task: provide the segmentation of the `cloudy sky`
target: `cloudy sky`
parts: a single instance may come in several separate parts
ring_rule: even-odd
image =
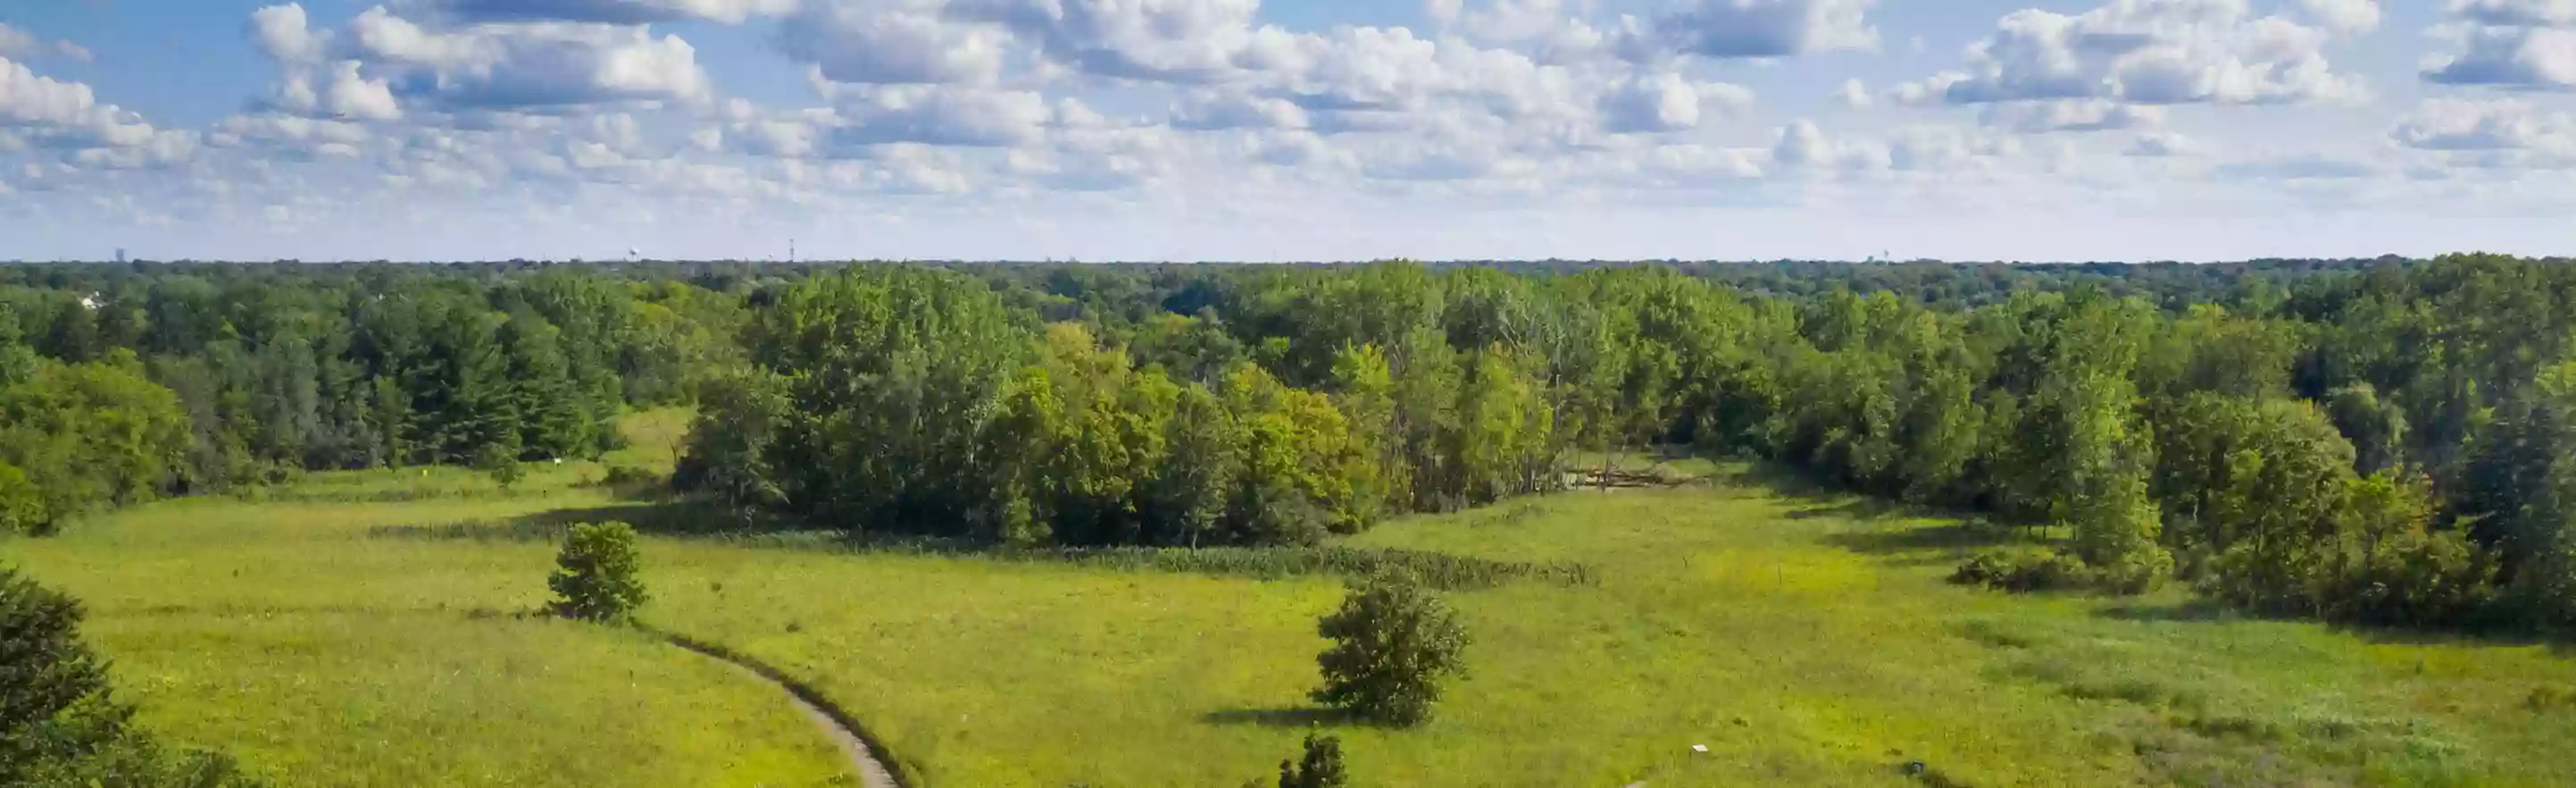
[[[0,3],[0,259],[140,257],[360,259],[699,257],[839,257],[1064,259],[1679,258],[2222,259],[2450,252],[2576,253],[2576,0],[1126,0],[316,0],[280,5],[230,0],[8,0]]]

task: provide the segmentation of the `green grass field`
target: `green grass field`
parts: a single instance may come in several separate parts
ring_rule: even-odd
[[[1572,493],[1384,525],[1351,544],[1590,566],[1595,585],[1524,582],[1450,594],[1472,633],[1470,670],[1426,727],[1398,732],[1339,724],[1311,707],[1317,618],[1339,600],[1338,578],[1248,579],[1039,562],[741,547],[661,537],[647,541],[648,622],[764,659],[820,689],[884,740],[918,784],[954,788],[1094,786],[1228,788],[1272,773],[1312,723],[1339,732],[1363,786],[1661,786],[2566,785],[2575,771],[2576,663],[2547,645],[2464,641],[2235,618],[2170,593],[2136,599],[2001,596],[1942,583],[1970,539],[1955,523],[1784,490],[1690,462],[1722,480],[1684,488]],[[593,517],[651,506],[580,484],[601,465],[545,466],[509,491],[457,470],[322,475],[262,500],[172,501],[83,523],[57,539],[0,542],[0,558],[87,601],[90,633],[151,725],[179,741],[231,749],[255,770],[291,785],[821,785],[840,773],[829,745],[769,687],[643,635],[509,615],[540,604],[552,548],[536,541],[387,538],[375,526]],[[646,424],[656,434],[611,461],[668,465],[668,414]],[[1900,765],[1919,759],[1932,773],[1909,779]]]

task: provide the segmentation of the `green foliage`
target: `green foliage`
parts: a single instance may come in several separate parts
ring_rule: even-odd
[[[1948,578],[1950,583],[1979,586],[2016,593],[2044,591],[2088,589],[2102,581],[2100,571],[2068,553],[2042,550],[2005,550],[1980,553],[1958,567]]]
[[[1278,788],[1347,788],[1349,781],[1343,762],[1340,738],[1311,732],[1303,740],[1301,757],[1296,761],[1281,761]]]
[[[1424,722],[1442,693],[1439,681],[1463,670],[1462,654],[1469,638],[1446,602],[1423,586],[1408,572],[1398,569],[1375,576],[1349,594],[1336,612],[1319,621],[1318,633],[1336,643],[1317,657],[1325,683],[1311,694],[1319,702],[1343,709],[1365,720],[1402,727]]]
[[[583,523],[569,529],[556,560],[557,568],[549,577],[547,585],[556,595],[549,608],[557,615],[574,619],[599,622],[624,622],[649,599],[640,576],[640,559],[634,527],[623,522]]]
[[[188,425],[174,394],[146,379],[131,354],[119,351],[108,361],[69,365],[44,363],[33,379],[0,391],[0,462],[20,470],[42,504],[41,511],[26,502],[23,486],[10,493],[6,482],[0,482],[0,495],[11,495],[10,514],[24,524],[17,530],[41,533],[68,519],[103,506],[129,504],[152,499],[168,491],[188,446]]]

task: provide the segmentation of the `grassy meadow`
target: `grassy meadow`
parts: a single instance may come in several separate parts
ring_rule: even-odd
[[[1398,732],[1341,724],[1313,708],[1315,620],[1339,601],[1338,577],[1258,579],[1036,561],[739,546],[661,537],[645,543],[648,622],[763,659],[819,689],[885,741],[915,785],[972,788],[1089,786],[1227,788],[1270,774],[1312,724],[1341,734],[1359,784],[1431,786],[1668,786],[2565,785],[2576,769],[2576,662],[2549,645],[2436,638],[2241,618],[2192,603],[2178,592],[2133,599],[1995,595],[1941,581],[1976,537],[1958,523],[1809,494],[1701,463],[1709,481],[1675,488],[1576,492],[1388,523],[1347,543],[1508,561],[1582,563],[1593,583],[1526,581],[1449,594],[1471,632],[1469,670],[1425,727]],[[653,505],[591,485],[603,464],[541,466],[509,489],[457,469],[319,475],[258,498],[173,501],[101,517],[53,539],[0,541],[0,558],[86,601],[89,633],[153,728],[180,742],[222,747],[283,785],[823,785],[846,779],[831,747],[773,688],[643,635],[513,615],[539,605],[553,548],[539,540],[390,538],[381,527],[648,515]],[[610,462],[667,467],[678,417],[658,413],[629,425],[638,439]]]

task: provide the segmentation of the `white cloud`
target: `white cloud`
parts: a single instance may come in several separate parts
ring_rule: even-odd
[[[142,163],[166,163],[184,158],[193,147],[193,136],[185,132],[157,129],[138,115],[113,105],[99,104],[87,83],[57,80],[36,74],[23,64],[0,57],[0,130],[16,129],[12,143],[64,149],[129,149],[130,160]]]
[[[2474,24],[2513,27],[2552,26],[2576,26],[2576,0],[2448,0],[2444,7],[2447,13]]]
[[[248,24],[248,33],[264,54],[283,63],[317,63],[323,59],[327,42],[327,33],[318,33],[310,28],[306,12],[300,4],[290,3],[284,5],[264,7],[254,11]]]
[[[2389,134],[2399,145],[2443,155],[2450,163],[2489,168],[2560,168],[2576,165],[2576,119],[2564,112],[2544,112],[2528,102],[2514,99],[2482,100],[2434,99],[2425,101]]]
[[[1877,0],[1697,0],[1688,9],[1657,18],[1651,29],[1660,51],[1722,59],[1783,57],[1818,51],[1875,49],[1879,41],[1878,31],[1866,21],[1867,12]]]
[[[2341,34],[2367,33],[2376,30],[2382,21],[2382,11],[2377,0],[2300,0],[2299,6],[2309,18],[2325,29]]]
[[[1688,130],[1700,123],[1700,97],[1693,85],[1674,72],[1656,76],[1632,78],[1615,87],[1603,96],[1600,108],[1606,128],[1615,133],[1666,132]]]
[[[1786,168],[1865,169],[1885,168],[1889,160],[1886,150],[1860,143],[1831,140],[1812,121],[1799,119],[1782,128],[1771,151],[1772,161]]]
[[[1979,114],[1980,124],[2021,133],[2076,132],[2136,129],[2158,125],[2162,120],[2162,110],[2156,107],[2124,104],[2100,99],[2076,99],[2072,100],[2026,101],[1989,104]]]
[[[324,108],[333,115],[352,119],[382,121],[400,119],[402,113],[386,81],[365,79],[360,74],[360,64],[356,61],[343,61],[333,71],[331,81],[321,97]]]
[[[1874,105],[1874,99],[1863,81],[1856,77],[1845,81],[1831,96],[1835,101],[1845,106],[1857,109],[1865,109]]]
[[[2455,85],[2487,85],[2525,89],[2564,90],[2576,89],[2576,29],[2545,27],[2475,27],[2459,33],[2463,50],[2459,55],[2436,59],[2421,75],[2428,82]]]
[[[1192,92],[1172,110],[1172,124],[1179,128],[1197,130],[1255,129],[1302,129],[1311,125],[1305,109],[1286,99],[1254,95],[1238,91],[1205,89]]]
[[[58,57],[73,61],[86,63],[93,59],[92,53],[81,45],[68,41],[47,41],[28,32],[0,22],[0,57],[24,61],[50,57]]]
[[[754,17],[782,15],[798,8],[797,0],[444,0],[440,9],[463,20],[488,21],[558,20],[615,24],[640,24],[695,19],[737,24]]]
[[[350,22],[357,53],[371,66],[393,72],[392,89],[397,96],[425,98],[452,109],[567,106],[632,101],[702,102],[712,96],[711,80],[696,63],[694,48],[674,34],[656,38],[645,28],[558,22],[483,24],[449,30],[428,29],[376,7]]]
[[[1007,34],[987,26],[952,24],[931,13],[814,4],[783,23],[780,44],[791,57],[816,65],[824,77],[837,82],[893,84],[913,83],[934,84],[955,83],[990,84],[1002,71]]]
[[[907,85],[850,90],[839,109],[847,122],[830,133],[830,142],[835,148],[845,149],[899,143],[968,147],[1009,147],[1037,141],[1051,113],[1042,96],[1033,92],[956,87]]]
[[[1254,20],[1260,0],[951,0],[947,10],[952,17],[993,22],[1038,45],[1052,60],[1086,73],[1119,78],[1191,82],[1215,79],[1235,69],[1235,56],[1255,42]]]
[[[2333,71],[2322,51],[2336,36],[2332,29],[2306,26],[2282,16],[2254,16],[2244,0],[2117,0],[2074,17],[2030,8],[2002,17],[1994,34],[1970,48],[1968,67],[1900,86],[1891,95],[1918,103],[1980,104],[1997,102],[2098,99],[2137,104],[2276,104],[2359,100],[2369,94],[2358,80]]]

